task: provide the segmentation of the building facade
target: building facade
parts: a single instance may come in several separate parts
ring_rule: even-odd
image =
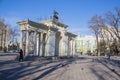
[[[45,57],[43,56],[71,56],[75,54],[75,37],[77,36],[71,33],[66,30],[68,26],[62,23],[58,20],[58,16],[57,19],[54,14],[54,18],[50,20],[43,21],[40,23],[39,23],[29,20],[18,22],[18,23],[20,26],[20,48],[23,49],[24,54],[25,56],[30,55],[41,56]]]
[[[95,51],[97,47],[96,46],[96,38],[92,36],[88,36],[80,37],[82,36],[77,36],[76,39],[76,50],[77,52],[81,52],[85,54],[85,53],[89,52],[87,51],[94,52]]]
[[[2,51],[6,48],[8,48],[8,36],[9,28],[8,27],[4,25],[5,26],[1,25],[0,26],[0,50],[2,50]]]

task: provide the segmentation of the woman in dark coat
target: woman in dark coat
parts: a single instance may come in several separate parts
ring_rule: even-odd
[[[19,57],[19,61],[23,61],[23,52],[21,48],[19,54],[20,54]]]

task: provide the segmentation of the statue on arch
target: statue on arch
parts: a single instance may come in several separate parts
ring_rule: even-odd
[[[55,20],[55,21],[59,19],[58,14],[58,12],[54,10],[53,15],[53,20]]]

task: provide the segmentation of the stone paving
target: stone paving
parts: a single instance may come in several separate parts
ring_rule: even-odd
[[[33,61],[26,61],[20,62],[13,60],[5,60],[4,62],[3,58],[0,58],[0,80],[120,80],[120,64],[116,63],[115,61],[111,59],[111,61],[105,58],[86,56],[80,56],[80,57],[68,59],[57,60],[55,61],[50,60],[38,61],[39,60]],[[119,57],[118,59],[114,58],[116,59],[114,60],[119,60]]]

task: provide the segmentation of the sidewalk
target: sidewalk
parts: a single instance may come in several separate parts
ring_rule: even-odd
[[[67,59],[56,61],[48,61],[50,60],[42,61],[28,61],[20,62],[16,61],[10,62],[7,63],[2,65],[0,63],[0,80],[120,80],[120,68],[117,66],[112,66],[112,68],[110,63],[105,62],[103,58],[99,58],[88,56],[81,56],[83,57],[79,57],[76,59]],[[113,68],[115,68],[115,71],[110,70]]]

